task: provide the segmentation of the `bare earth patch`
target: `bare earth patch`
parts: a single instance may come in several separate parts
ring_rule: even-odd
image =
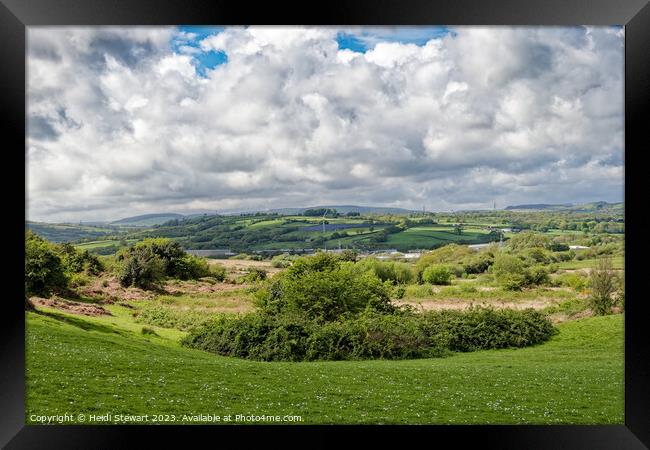
[[[93,279],[93,282],[77,289],[80,294],[89,297],[98,299],[108,303],[112,303],[116,301],[125,300],[146,300],[151,299],[155,296],[154,292],[149,291],[134,287],[126,287],[121,286],[117,278],[113,276],[106,276]]]
[[[109,311],[98,305],[76,302],[62,299],[54,297],[49,299],[37,297],[31,297],[30,300],[36,307],[41,306],[61,310],[70,313],[91,316],[112,315]]]
[[[250,284],[240,284],[238,285],[226,283],[216,283],[212,284],[204,281],[189,281],[173,280],[165,283],[164,290],[166,294],[188,294],[201,293],[224,292],[239,290],[253,286]]]
[[[442,300],[416,301],[395,301],[394,303],[398,305],[410,305],[416,308],[424,311],[437,310],[462,310],[467,309],[473,306],[477,306],[492,307],[496,309],[512,309],[521,310],[531,308],[539,310],[551,306],[558,304],[562,300],[556,299],[537,299],[513,301],[503,301],[496,299],[469,300],[465,299],[444,299]]]
[[[237,260],[223,259],[225,260],[208,259],[209,264],[219,264],[225,267],[229,273],[242,274],[247,274],[247,269],[254,268],[259,268],[265,270],[270,277],[283,269],[273,267],[270,261],[241,260]]]

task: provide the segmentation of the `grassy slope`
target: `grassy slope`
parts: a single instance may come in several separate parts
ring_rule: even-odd
[[[27,313],[27,424],[31,414],[93,413],[166,414],[301,414],[305,423],[505,423],[583,423],[623,423],[623,319],[621,315],[579,320],[561,325],[559,334],[546,344],[524,349],[475,352],[442,359],[384,361],[293,363],[262,363],[222,357],[179,347],[176,341],[178,334],[155,328],[162,337],[143,337],[139,327],[129,322],[127,313],[116,311],[117,316],[105,318],[79,318],[57,313]]]

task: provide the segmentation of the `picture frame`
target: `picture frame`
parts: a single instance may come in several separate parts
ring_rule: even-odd
[[[433,443],[447,441],[456,444],[476,443],[488,448],[551,448],[628,449],[645,448],[650,445],[649,396],[648,392],[650,349],[644,344],[646,313],[645,299],[641,292],[643,239],[642,233],[647,223],[641,204],[644,188],[642,181],[645,121],[650,106],[650,4],[642,0],[584,2],[577,0],[530,1],[514,0],[470,1],[382,0],[371,2],[348,0],[327,4],[262,3],[254,7],[240,2],[149,0],[134,1],[86,0],[0,0],[1,61],[5,64],[0,76],[2,122],[5,126],[6,154],[12,155],[12,166],[20,164],[18,147],[25,144],[26,27],[40,25],[147,25],[198,24],[369,25],[625,25],[625,149],[626,253],[625,257],[627,296],[625,319],[625,425],[605,426],[535,426],[464,426],[334,427],[339,431],[379,440],[392,439],[398,442],[415,436]],[[22,289],[19,281],[23,276],[18,263],[10,263],[5,276],[11,285],[11,294],[6,295],[2,345],[2,390],[0,398],[4,413],[0,427],[0,443],[7,448],[103,448],[128,447],[143,431],[143,426],[25,426],[25,340],[24,311],[16,300]],[[255,425],[245,427],[169,426],[146,429],[146,438],[168,444],[177,439],[186,443],[199,437],[212,439],[236,433],[240,436],[239,446],[250,438],[289,439],[298,442],[308,439],[322,443],[336,443],[338,439],[328,426],[296,426],[268,427]],[[20,214],[20,201],[14,193],[16,183],[25,182],[18,170],[14,170],[16,177],[4,177],[5,190],[14,200],[9,218]],[[24,257],[22,243],[13,237],[8,240],[16,243],[11,260]],[[18,221],[11,219],[12,224],[7,226],[7,234],[19,236]]]

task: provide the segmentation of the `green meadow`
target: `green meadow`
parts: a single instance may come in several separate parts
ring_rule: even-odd
[[[301,417],[302,423],[395,424],[618,424],[624,423],[623,348],[623,314],[589,318],[558,324],[559,333],[546,343],[522,349],[492,350],[458,354],[444,358],[394,361],[384,360],[324,362],[260,362],[224,357],[182,347],[177,343],[183,332],[151,326],[156,335],[142,334],[142,325],[133,322],[128,309],[114,305],[110,309],[114,316],[92,317],[75,316],[52,310],[26,313],[26,378],[27,382],[26,423],[37,423],[38,415],[79,414],[113,415],[122,414],[175,415],[174,421],[161,423],[193,423],[182,415],[292,415]]]

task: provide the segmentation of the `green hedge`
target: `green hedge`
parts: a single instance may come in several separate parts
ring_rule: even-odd
[[[466,311],[443,311],[418,314],[404,309],[390,314],[368,310],[358,315],[344,315],[333,321],[325,323],[315,321],[299,314],[286,314],[276,315],[260,312],[239,316],[223,317],[191,331],[182,341],[183,345],[204,350],[222,355],[268,361],[356,360],[361,359],[402,359],[436,357],[443,356],[455,351],[464,352],[477,350],[528,346],[547,340],[556,330],[544,315],[531,309],[522,311],[493,309],[476,307]]]

